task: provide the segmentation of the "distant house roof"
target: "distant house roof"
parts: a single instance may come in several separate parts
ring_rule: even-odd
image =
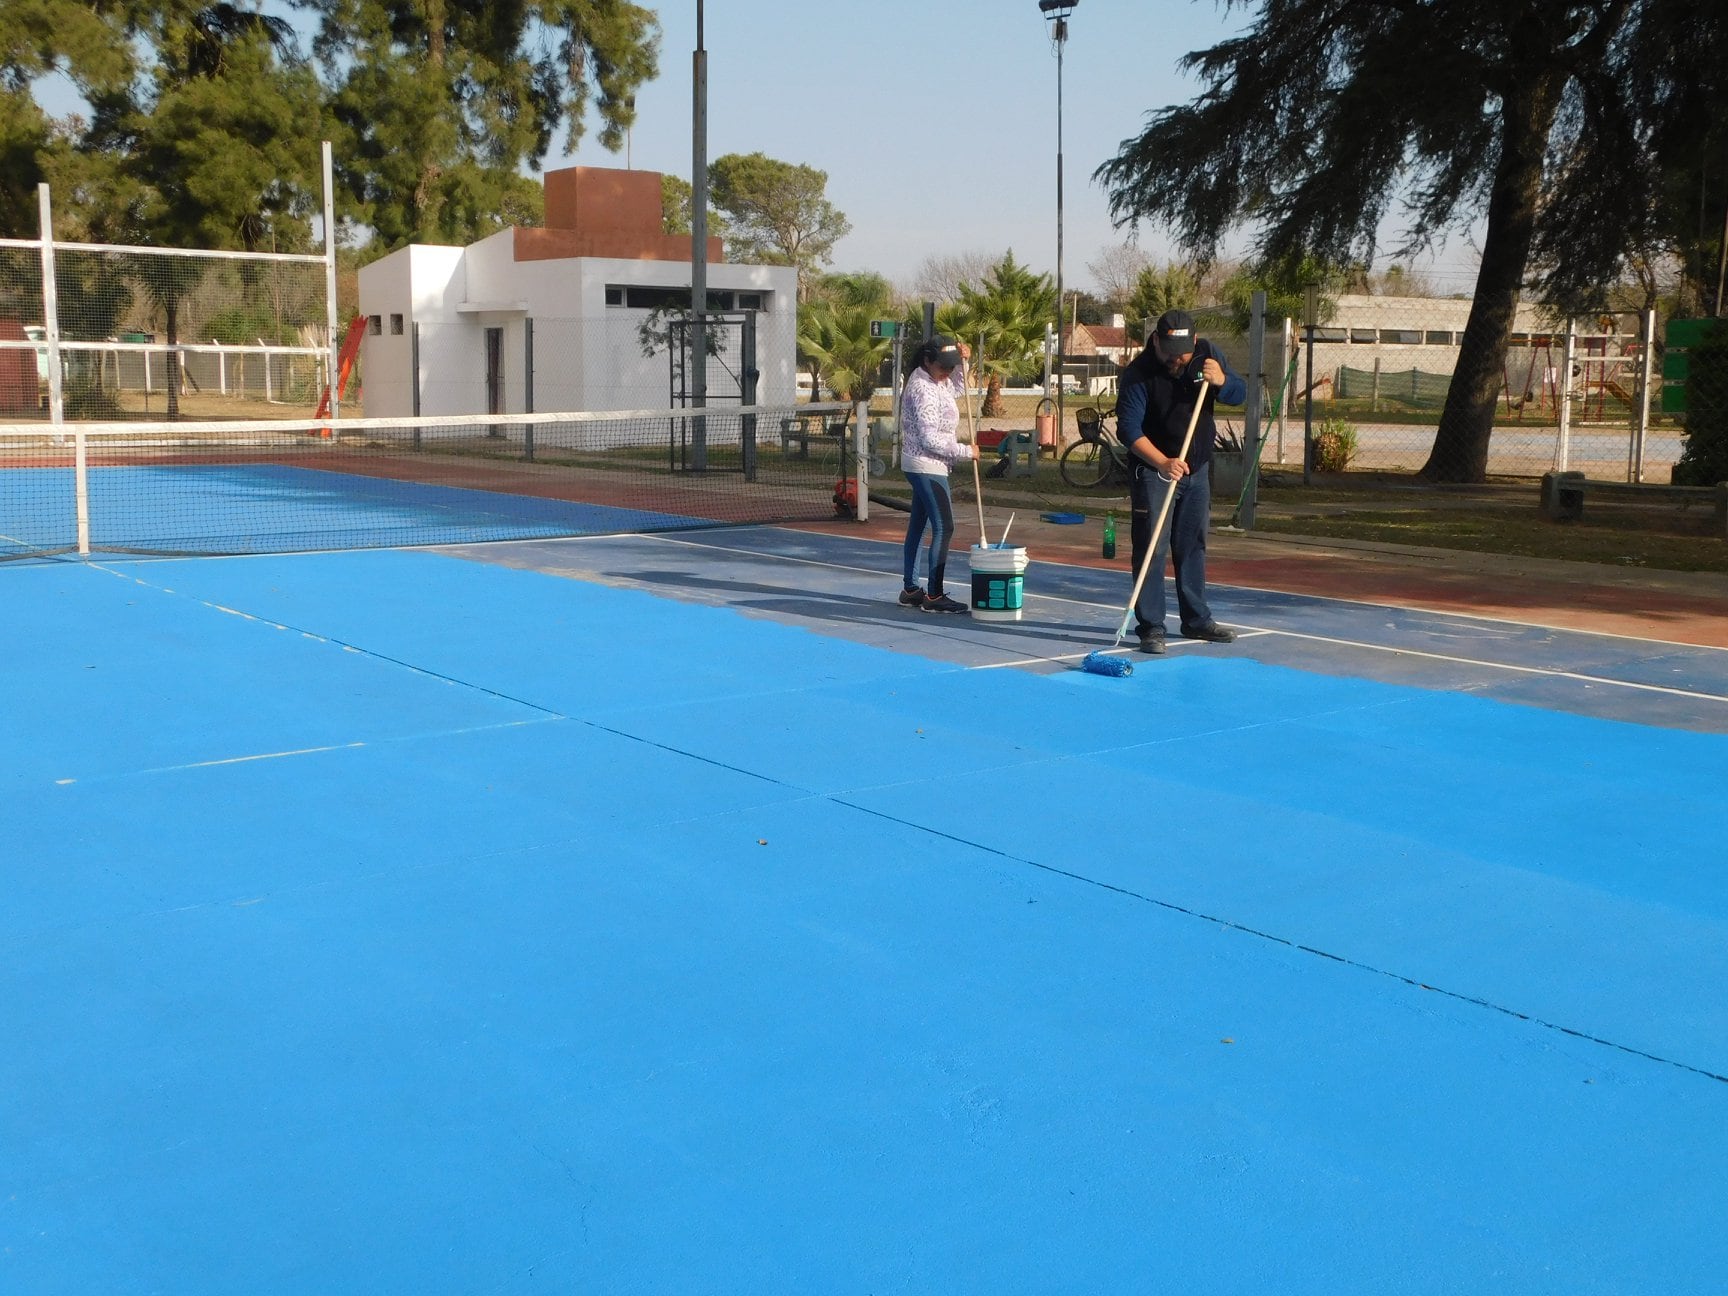
[[[1063,348],[1065,355],[1107,355],[1126,360],[1138,349],[1138,343],[1130,337],[1125,326],[1077,324],[1069,333]]]

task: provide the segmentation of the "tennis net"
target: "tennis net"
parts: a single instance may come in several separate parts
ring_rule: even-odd
[[[653,531],[833,518],[839,483],[863,475],[858,494],[867,492],[868,458],[857,453],[861,419],[845,404],[617,412],[180,423],[0,424],[0,559],[73,553],[234,554],[457,543]]]

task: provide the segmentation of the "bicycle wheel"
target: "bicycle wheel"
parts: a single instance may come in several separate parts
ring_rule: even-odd
[[[1060,475],[1068,485],[1082,489],[1092,489],[1101,485],[1111,475],[1115,460],[1106,447],[1095,441],[1084,440],[1075,442],[1064,451],[1060,461]]]

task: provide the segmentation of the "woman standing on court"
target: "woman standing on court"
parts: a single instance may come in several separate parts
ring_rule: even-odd
[[[969,348],[946,337],[936,337],[922,344],[904,388],[901,405],[901,466],[911,488],[912,501],[903,554],[903,589],[898,602],[931,613],[965,613],[968,606],[945,595],[944,578],[954,523],[948,473],[952,464],[976,457],[976,447],[958,442],[959,419],[958,395],[964,393]],[[926,566],[927,586],[922,590],[915,581],[918,551],[925,529],[931,531]]]

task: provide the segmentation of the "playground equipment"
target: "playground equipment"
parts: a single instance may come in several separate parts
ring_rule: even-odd
[[[1643,344],[1636,333],[1622,333],[1618,315],[1604,314],[1595,319],[1599,332],[1576,335],[1574,342],[1572,388],[1580,404],[1578,419],[1582,422],[1608,422],[1610,397],[1627,410],[1635,408],[1637,398],[1628,388],[1638,386],[1637,375],[1643,358]]]

